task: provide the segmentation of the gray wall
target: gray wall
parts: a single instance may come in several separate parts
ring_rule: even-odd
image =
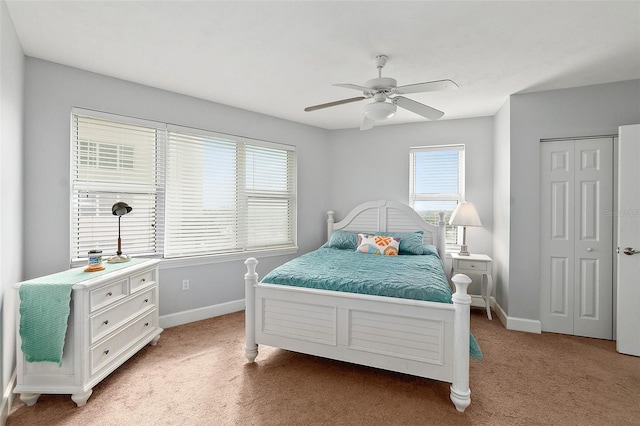
[[[467,243],[471,252],[493,255],[493,137],[493,117],[476,118],[381,126],[365,131],[354,129],[332,131],[330,137],[333,175],[330,207],[336,212],[336,219],[340,220],[356,205],[362,202],[379,199],[389,199],[409,203],[409,148],[414,147],[436,145],[465,144],[466,170],[465,197],[477,207],[483,227],[467,229]],[[473,293],[480,293],[475,283],[469,290]],[[473,277],[475,281],[479,281],[478,277]]]
[[[70,162],[70,115],[72,107],[80,107],[283,143],[296,146],[298,161],[298,240],[301,253],[314,249],[325,241],[324,213],[328,204],[330,188],[326,185],[329,155],[327,148],[328,131],[320,129],[108,77],[33,58],[26,58],[25,116],[25,230],[24,237],[25,271],[28,278],[63,270],[69,267]],[[163,269],[160,286],[160,316],[244,298],[243,275],[245,270],[241,260],[204,265]],[[294,256],[279,256],[260,259],[259,271],[261,275]],[[180,290],[183,278],[189,278],[191,290],[185,292]]]
[[[510,103],[510,144],[511,148],[510,169],[511,194],[509,266],[508,316],[539,320],[539,288],[540,284],[539,265],[540,242],[539,238],[540,220],[539,202],[540,196],[540,155],[539,148],[541,139],[553,138],[618,134],[618,126],[640,123],[640,80],[629,81],[558,90],[512,95]]]
[[[7,406],[4,393],[15,367],[15,296],[11,285],[22,280],[22,276],[23,180],[22,166],[23,124],[24,55],[4,1],[0,2],[0,186],[0,318],[2,322],[0,326],[0,369],[3,399],[0,405],[4,409],[0,413],[0,424],[4,424]]]
[[[508,99],[495,116],[494,135],[494,168],[493,172],[494,186],[494,202],[493,211],[494,217],[493,252],[494,283],[496,300],[505,312],[508,312],[509,276],[509,249],[511,222],[511,194],[510,183],[511,169],[510,158],[511,154],[510,137],[510,100]]]

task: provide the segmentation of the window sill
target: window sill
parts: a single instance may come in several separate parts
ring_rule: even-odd
[[[229,262],[241,260],[245,260],[250,257],[262,257],[260,258],[297,254],[298,252],[298,246],[294,247],[275,249],[250,251],[227,254],[211,255],[176,258],[162,259],[161,258],[160,269],[164,269],[184,267],[203,265],[215,263]]]
[[[446,256],[446,258],[451,259],[451,253],[458,253],[460,250],[460,246],[447,246],[445,250]]]
[[[131,256],[135,258],[159,259],[161,261],[159,265],[160,269],[166,269],[204,265],[216,263],[229,262],[241,260],[245,260],[250,257],[258,257],[262,258],[269,257],[289,255],[298,253],[298,246],[290,247],[276,249],[258,250],[234,253],[213,255],[197,256],[174,258],[162,258],[158,256],[150,255]],[[69,267],[73,268],[87,265],[87,259],[73,261]],[[102,261],[106,261],[105,256]]]

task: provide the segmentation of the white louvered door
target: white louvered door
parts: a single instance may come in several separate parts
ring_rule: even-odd
[[[540,273],[541,314],[542,330],[612,340],[613,283],[613,138],[591,138],[590,139],[544,142],[541,146],[541,234]]]

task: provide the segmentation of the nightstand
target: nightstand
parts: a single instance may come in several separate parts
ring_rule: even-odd
[[[468,256],[463,256],[458,253],[451,253],[452,261],[451,277],[456,273],[470,274],[468,273],[482,275],[481,288],[482,295],[488,318],[492,319],[490,307],[490,299],[492,292],[493,281],[492,278],[492,260],[489,256],[482,254],[471,254]]]

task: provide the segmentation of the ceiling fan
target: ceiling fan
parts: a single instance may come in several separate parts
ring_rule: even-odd
[[[375,101],[366,105],[360,130],[367,130],[372,128],[376,121],[392,118],[396,111],[396,106],[406,109],[431,120],[436,120],[443,116],[443,112],[400,95],[415,93],[455,89],[459,87],[453,80],[442,80],[399,86],[395,79],[381,76],[381,72],[388,59],[387,55],[379,55],[375,58],[378,71],[378,77],[367,81],[363,86],[352,84],[333,84],[336,86],[361,91],[364,95],[317,105],[304,108],[308,112],[371,98]]]

